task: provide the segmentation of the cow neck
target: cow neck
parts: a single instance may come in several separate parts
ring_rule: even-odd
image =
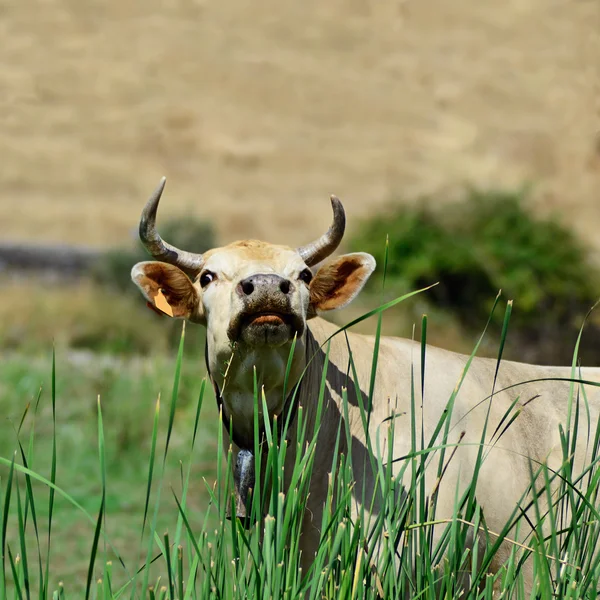
[[[229,418],[226,414],[222,395],[220,390],[211,373],[208,358],[208,341],[205,342],[205,362],[208,375],[213,386],[218,410],[221,415],[222,423],[224,427],[229,433],[232,440],[239,449],[253,451],[255,448],[248,448],[246,443],[236,433],[235,428],[229,426]],[[288,440],[296,416],[302,379],[296,384],[288,395],[285,402],[280,416],[277,420],[278,441],[281,441],[284,427],[289,417],[288,434]],[[261,425],[260,430],[261,446],[265,439],[264,429]]]

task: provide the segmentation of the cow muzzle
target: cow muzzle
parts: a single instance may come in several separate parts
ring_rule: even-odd
[[[242,342],[249,346],[263,346],[278,347],[288,342],[296,335],[301,336],[304,329],[304,318],[293,309],[293,296],[296,289],[292,282],[276,274],[255,274],[239,282],[235,289],[237,301],[241,302],[242,308],[232,320],[228,329],[228,337],[233,342]]]

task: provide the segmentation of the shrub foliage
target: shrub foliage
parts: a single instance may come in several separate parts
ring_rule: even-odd
[[[448,310],[470,331],[477,331],[487,319],[491,305],[499,290],[516,303],[511,326],[512,347],[519,348],[518,357],[537,362],[570,362],[572,348],[585,315],[598,299],[600,275],[590,262],[587,250],[573,233],[551,218],[536,218],[524,208],[523,193],[472,191],[464,201],[433,207],[432,201],[423,201],[411,206],[396,206],[387,213],[370,218],[350,241],[351,249],[370,252],[383,266],[385,251],[382,241],[389,235],[389,252],[386,276],[386,289],[398,292],[440,282],[428,294],[429,302]],[[594,342],[596,328],[593,323],[581,349],[587,362],[600,363],[600,346]],[[376,282],[384,276],[381,267],[372,279]]]

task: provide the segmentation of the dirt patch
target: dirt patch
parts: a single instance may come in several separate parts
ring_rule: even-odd
[[[600,5],[594,0],[517,0],[497,2],[429,0],[388,3],[366,0],[297,3],[199,0],[140,1],[92,0],[45,0],[34,7],[25,2],[4,3],[0,11],[3,63],[0,75],[0,218],[2,238],[101,244],[123,243],[134,233],[142,204],[164,173],[169,179],[161,214],[192,213],[214,221],[224,241],[252,236],[297,245],[319,234],[330,223],[329,193],[339,194],[350,212],[349,226],[397,193],[407,198],[426,193],[454,195],[465,183],[509,189],[529,181],[536,184],[532,202],[541,212],[556,210],[598,249],[600,169],[599,134]]]

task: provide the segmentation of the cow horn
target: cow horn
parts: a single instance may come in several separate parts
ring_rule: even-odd
[[[145,248],[155,259],[175,265],[191,276],[197,275],[202,268],[204,262],[203,255],[180,250],[162,240],[155,227],[156,216],[159,202],[166,183],[166,177],[163,177],[158,186],[147,202],[142,213],[139,226],[139,232],[140,238]]]
[[[345,229],[345,212],[342,203],[337,197],[332,195],[331,200],[333,215],[333,222],[327,232],[318,239],[304,246],[298,248],[297,251],[305,262],[307,266],[311,266],[323,260],[333,253],[340,243],[343,237]]]

